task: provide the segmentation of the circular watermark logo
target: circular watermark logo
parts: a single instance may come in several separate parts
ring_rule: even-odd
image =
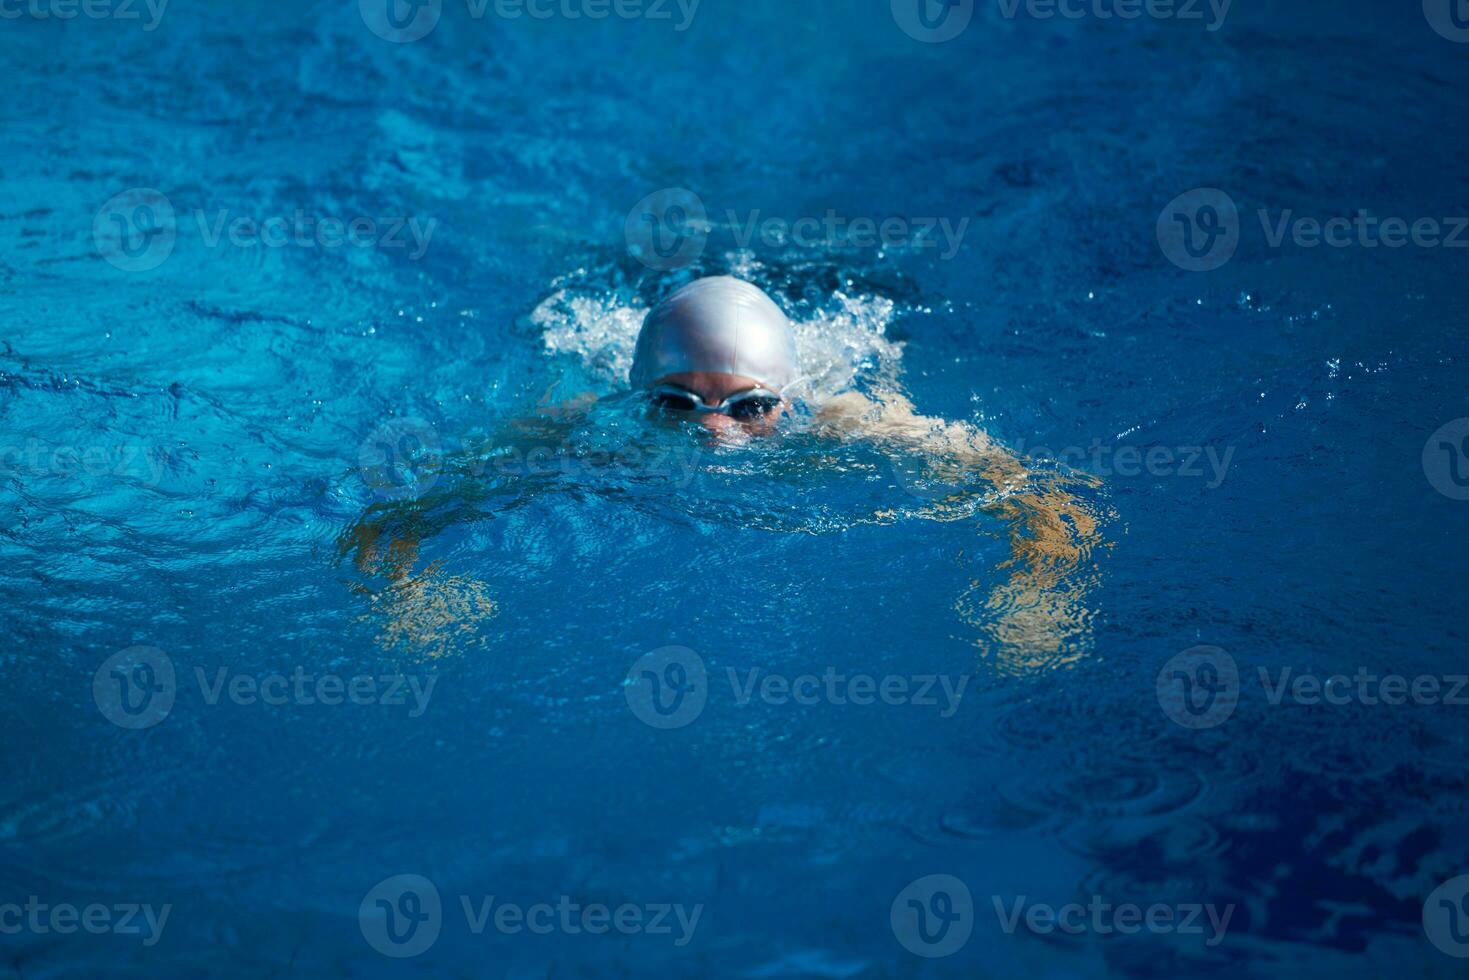
[[[112,655],[95,671],[92,688],[94,701],[104,717],[119,727],[136,730],[149,728],[162,722],[172,709],[177,691],[175,670],[171,660],[162,650],[148,646],[134,646]]]
[[[443,455],[437,432],[429,422],[419,417],[404,417],[390,420],[379,426],[359,447],[359,470],[365,483],[385,500],[415,500],[433,488],[443,470]]]
[[[677,729],[692,723],[704,711],[708,698],[708,674],[702,659],[694,650],[679,646],[668,646],[653,651],[638,659],[629,670],[624,683],[624,693],[629,707],[637,718],[652,727],[660,729]]]
[[[1423,926],[1426,934],[1432,944],[1447,955],[1458,958],[1469,958],[1469,875],[1462,875],[1445,882],[1432,892],[1424,903],[1422,915]]]
[[[129,272],[140,272],[155,269],[166,261],[174,249],[177,237],[176,214],[168,198],[161,192],[152,188],[140,187],[126,190],[112,197],[98,209],[94,217],[93,230],[94,245],[99,255],[116,268]]]
[[[442,13],[442,0],[359,0],[359,11],[364,22],[370,31],[382,39],[394,43],[408,43],[422,39],[435,29]]]
[[[1469,4],[1462,0],[1423,0],[1423,8],[1426,19],[1434,31],[1448,40],[1459,43],[1469,42]]]
[[[385,879],[368,891],[359,908],[359,925],[365,939],[372,948],[383,955],[394,958],[407,958],[419,955],[428,950],[438,939],[443,923],[441,898],[436,887],[427,877],[414,874],[402,874]]]
[[[1164,208],[1158,219],[1156,227],[1157,238],[1164,255],[1178,267],[1191,272],[1211,271],[1224,265],[1235,255],[1240,239],[1240,223],[1238,210],[1232,198],[1225,192],[1216,188],[1196,188],[1178,196]]]
[[[1441,494],[1455,500],[1469,500],[1469,418],[1460,418],[1447,423],[1434,432],[1425,443],[1422,454],[1422,466],[1429,483]]]
[[[892,15],[899,27],[913,39],[926,43],[942,43],[956,38],[966,30],[974,16],[975,0],[891,0]]]
[[[1195,646],[1171,658],[1158,673],[1156,680],[1156,695],[1164,713],[1173,721],[1183,727],[1196,730],[1215,727],[1225,722],[1236,709],[1240,692],[1240,679],[1237,665],[1232,656],[1222,649],[1214,646]]]
[[[907,885],[893,901],[890,913],[891,926],[898,941],[908,951],[925,958],[945,957],[957,952],[969,941],[974,925],[974,909],[970,891],[963,881],[951,875],[937,874],[923,877]]]
[[[639,201],[627,216],[624,229],[629,252],[647,267],[656,271],[666,271],[687,267],[695,262],[702,256],[708,241],[710,228],[705,207],[699,196],[687,188],[675,187],[658,190]]]

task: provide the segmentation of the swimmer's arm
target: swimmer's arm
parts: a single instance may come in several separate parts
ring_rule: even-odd
[[[850,391],[829,401],[817,414],[817,424],[836,438],[862,439],[932,455],[936,464],[971,468],[1003,494],[991,510],[1007,527],[1011,555],[1004,563],[1011,576],[996,586],[981,586],[983,609],[976,609],[970,596],[961,601],[961,611],[986,625],[987,630],[1008,650],[1053,654],[1084,629],[1085,586],[1075,574],[1100,540],[1100,523],[1091,507],[1068,491],[1066,482],[1050,476],[1041,479],[1027,471],[1021,460],[974,426],[918,415],[909,400],[896,393],[883,393],[876,399]]]
[[[451,525],[484,516],[488,494],[485,483],[475,478],[489,472],[499,473],[495,463],[496,454],[515,453],[523,457],[538,448],[564,445],[572,429],[582,421],[587,408],[597,399],[589,394],[567,402],[542,404],[534,413],[507,421],[494,435],[464,453],[443,460],[438,485],[420,498],[373,504],[338,537],[338,558],[351,557],[357,570],[367,576],[381,575],[394,584],[411,578],[419,556],[421,542]]]
[[[430,651],[444,648],[453,636],[463,633],[468,625],[494,615],[497,607],[486,585],[465,575],[448,575],[437,561],[418,571],[422,542],[453,525],[484,518],[522,498],[525,488],[476,478],[495,469],[495,454],[509,451],[524,455],[540,447],[563,445],[593,398],[542,406],[534,414],[508,422],[481,446],[462,455],[444,460],[438,485],[418,499],[374,503],[338,537],[338,560],[349,559],[362,578],[349,587],[369,597],[382,623],[381,640],[385,647],[403,645]]]
[[[815,413],[818,429],[838,438],[870,440],[931,453],[978,468],[989,482],[1001,489],[1019,487],[1028,475],[1017,458],[976,427],[917,414],[910,400],[895,392],[882,392],[876,400],[856,391],[848,391],[829,400]]]

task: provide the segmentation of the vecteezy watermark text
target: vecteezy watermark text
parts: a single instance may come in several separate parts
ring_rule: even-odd
[[[146,32],[157,30],[170,0],[0,0],[0,20],[30,19],[38,21],[75,19],[133,21],[143,20],[146,11],[147,20],[141,27]]]
[[[460,894],[457,901],[469,934],[479,936],[490,930],[503,935],[565,936],[640,935],[669,937],[675,947],[683,948],[692,940],[704,910],[703,903],[687,906],[682,903],[623,903],[616,905],[577,901],[568,895],[526,904],[507,902],[495,895]],[[359,905],[359,925],[365,940],[375,950],[394,959],[420,955],[435,944],[445,925],[444,903],[435,884],[424,875],[396,875],[371,887]]]
[[[942,719],[955,715],[971,677],[930,674],[891,675],[845,674],[830,666],[819,672],[805,672],[792,676],[755,667],[744,671],[726,667],[725,675],[734,703],[742,707],[758,702],[766,705],[811,707],[822,704],[838,706],[912,706],[935,711]],[[642,722],[659,729],[678,729],[691,723],[703,712],[711,693],[710,674],[700,654],[686,647],[672,646],[657,649],[636,660],[624,679],[624,694],[631,712]]]
[[[697,447],[680,445],[659,447],[623,446],[579,452],[564,446],[496,446],[486,443],[475,448],[466,470],[476,476],[488,474],[499,477],[548,476],[557,475],[570,477],[585,473],[602,473],[614,475],[645,475],[671,478],[678,489],[685,489],[697,475],[700,452]]]
[[[559,19],[574,21],[586,20],[599,21],[611,18],[673,24],[673,30],[680,33],[687,31],[693,22],[702,0],[464,0],[469,18],[477,22],[491,16],[506,21]],[[433,32],[443,14],[445,0],[359,0],[359,11],[365,25],[377,36],[393,43],[408,43],[423,39]]]
[[[565,934],[670,935],[675,947],[684,947],[691,941],[703,911],[702,903],[687,909],[682,903],[622,904],[614,907],[599,903],[581,904],[564,895],[558,897],[555,903],[540,902],[527,905],[500,901],[493,894],[473,899],[465,894],[460,900],[470,932],[478,936],[492,924],[495,931],[509,935],[525,932],[536,935]]]
[[[128,445],[53,445],[31,437],[24,445],[0,444],[0,477],[34,478],[41,477],[71,478],[75,477],[98,478],[112,477],[141,480],[146,486],[154,487],[160,485],[165,470],[166,452],[155,447]]]
[[[1208,934],[1203,945],[1213,948],[1223,940],[1236,907],[1231,903],[1221,909],[1212,903],[1154,903],[1144,906],[1133,903],[1110,903],[1095,894],[1085,903],[1069,902],[1058,906],[1030,901],[1023,894],[1010,900],[997,895],[991,898],[1002,932],[1013,934],[1021,928],[1036,935],[1048,935],[1058,931],[1070,935],[1092,934],[1101,935],[1172,934],[1186,936]]]
[[[1402,249],[1406,247],[1456,249],[1469,248],[1469,216],[1378,216],[1361,207],[1352,215],[1316,216],[1299,214],[1292,208],[1278,209],[1260,208],[1255,210],[1264,246],[1273,250],[1289,247],[1305,250],[1320,248]],[[1234,257],[1242,238],[1240,211],[1232,197],[1218,188],[1195,188],[1172,200],[1159,216],[1156,229],[1159,246],[1170,262],[1188,271],[1203,272],[1220,268]]]
[[[696,445],[641,445],[634,443],[589,449],[566,444],[498,443],[494,440],[467,438],[456,458],[456,471],[468,477],[504,479],[559,477],[573,479],[588,475],[667,480],[677,489],[686,489],[697,476],[702,452]],[[418,416],[401,416],[382,423],[358,446],[358,474],[377,496],[389,500],[416,500],[434,489],[448,464],[447,452],[434,424]]]
[[[742,675],[732,667],[727,669],[727,678],[737,704],[743,706],[757,700],[763,704],[813,706],[819,704],[868,706],[878,704],[890,706],[907,705],[935,708],[941,718],[949,718],[957,711],[970,677],[928,674],[876,676],[862,673],[846,675],[829,666],[821,674],[807,673],[792,677],[752,667]]]
[[[223,666],[210,671],[196,665],[191,672],[204,704],[212,707],[224,702],[243,707],[371,705],[406,709],[409,717],[419,718],[427,709],[439,676],[435,672],[424,675],[395,673],[346,675],[310,670],[298,665],[292,671],[245,674]],[[138,646],[116,653],[101,664],[93,676],[93,699],[103,716],[120,727],[136,730],[155,726],[168,717],[181,690],[173,659],[156,647]]]
[[[970,218],[887,216],[845,216],[830,208],[821,216],[812,215],[791,217],[769,216],[759,209],[743,213],[732,209],[725,211],[723,224],[712,223],[701,197],[684,187],[662,188],[639,201],[626,216],[624,233],[629,252],[647,267],[662,271],[686,267],[699,260],[716,232],[727,233],[733,246],[746,251],[757,245],[769,249],[801,248],[826,251],[886,249],[937,250],[939,259],[947,261],[957,256],[970,224]]]
[[[1088,446],[1069,446],[1056,450],[1043,445],[1027,446],[1024,439],[1017,441],[1016,449],[1024,458],[1032,460],[1051,460],[1104,477],[1134,478],[1139,477],[1202,479],[1206,488],[1212,490],[1222,485],[1228,473],[1235,451],[1235,447],[1195,446],[1154,446],[1112,445],[1095,438]]]
[[[224,245],[238,249],[332,249],[349,248],[404,252],[410,261],[418,261],[428,252],[438,219],[415,216],[320,215],[298,208],[287,214],[242,214],[227,208],[208,210],[193,208],[188,213],[205,248],[216,249]],[[93,238],[97,253],[116,268],[131,272],[149,271],[163,264],[174,252],[180,233],[180,216],[167,196],[154,188],[128,188],[105,202],[94,215]]]
[[[1235,451],[1234,447],[1153,445],[1149,446],[1118,445],[1096,438],[1087,446],[1076,445],[1054,448],[1044,445],[1029,446],[1024,438],[1016,442],[1016,451],[1027,464],[1055,463],[1076,471],[1088,472],[1105,479],[1149,477],[1157,479],[1201,480],[1205,490],[1215,490],[1223,484],[1231,465]],[[975,485],[990,483],[994,480],[992,464],[982,459],[917,459],[910,456],[895,455],[890,459],[889,470],[906,492],[921,499],[940,500],[973,495]]]
[[[1036,20],[1076,20],[1089,19],[1102,21],[1119,20],[1127,21],[1145,19],[1203,23],[1207,32],[1216,32],[1223,27],[1234,0],[995,0],[1002,18],[1012,21],[1022,16]]]
[[[1459,674],[1405,676],[1391,673],[1379,674],[1365,667],[1357,667],[1351,675],[1341,673],[1325,675],[1309,672],[1296,673],[1292,667],[1283,667],[1272,676],[1268,668],[1260,667],[1257,676],[1270,705],[1277,706],[1287,702],[1302,705],[1330,704],[1339,706],[1356,703],[1366,706],[1415,704],[1422,705],[1469,706],[1469,675]]]
[[[1469,674],[1446,673],[1409,675],[1378,671],[1365,666],[1355,666],[1350,673],[1302,671],[1287,665],[1275,670],[1262,666],[1255,673],[1266,703],[1273,707],[1284,705],[1314,706],[1319,705],[1342,706],[1354,704],[1366,707],[1413,705],[1424,706],[1469,707]],[[1243,694],[1244,679],[1233,656],[1217,646],[1196,646],[1171,658],[1157,674],[1157,696],[1165,715],[1178,724],[1191,730],[1221,726],[1234,712]]]
[[[725,216],[737,247],[747,250],[755,240],[768,249],[791,246],[810,249],[939,249],[939,259],[947,261],[957,255],[970,222],[969,218],[960,218],[957,223],[946,217],[916,217],[892,216],[881,218],[864,217],[848,218],[830,209],[820,218],[809,216],[792,219],[765,216],[757,209],[742,216],[734,210],[727,211]]]
[[[194,208],[191,213],[199,228],[206,248],[217,248],[222,239],[235,248],[352,248],[406,249],[410,260],[417,261],[426,253],[437,225],[437,218],[421,219],[417,216],[375,217],[359,216],[348,219],[332,216],[316,217],[298,208],[292,214],[266,217],[238,216],[225,208],[209,213]]]
[[[1114,903],[1097,894],[1082,902],[1068,902],[1057,905],[1030,901],[1028,896],[991,895],[991,902],[1000,930],[1008,936],[1022,930],[1041,937],[1058,932],[1070,935],[1135,935],[1143,932],[1159,935],[1202,936],[1205,946],[1214,948],[1223,942],[1236,907],[1232,904],[1221,907],[1212,903]],[[976,911],[971,892],[963,880],[948,874],[936,874],[917,879],[903,888],[891,904],[890,921],[895,936],[904,948],[927,959],[951,956],[966,945],[975,927]]]
[[[1064,20],[1129,21],[1142,20],[1192,22],[1202,23],[1208,32],[1215,32],[1223,27],[1233,0],[993,0],[998,14],[1003,20],[1014,21],[1022,18],[1038,21]],[[957,38],[968,28],[983,0],[890,0],[892,16],[900,28],[913,39],[926,43],[943,43]]]
[[[152,947],[160,941],[173,905],[164,904],[157,908],[150,904],[122,903],[113,904],[93,903],[82,905],[67,903],[47,903],[32,895],[24,904],[15,902],[0,903],[0,934],[69,935],[79,931],[95,935],[141,936],[144,947]]]

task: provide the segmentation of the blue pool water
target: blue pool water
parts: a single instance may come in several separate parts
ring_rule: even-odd
[[[425,37],[393,40],[371,3],[170,3],[158,18],[39,17],[29,3],[4,6],[0,242],[0,588],[6,709],[0,713],[0,971],[6,976],[1432,977],[1462,975],[1469,845],[1464,645],[1466,365],[1466,250],[1271,241],[1280,222],[1370,215],[1452,224],[1469,210],[1463,114],[1469,47],[1437,31],[1417,3],[1234,4],[1223,21],[1045,17],[986,2],[952,41],[922,39],[949,9],[709,0],[684,16],[509,18],[447,0]],[[833,439],[799,416],[777,438],[732,446],[646,419],[622,380],[641,311],[696,274],[751,278],[792,313],[818,401],[844,388],[905,393],[919,413],[988,435],[1026,463],[1022,483],[1006,488],[924,444]],[[1279,679],[1361,673],[1442,685],[1395,706],[1331,680],[1325,697],[1271,697]],[[1126,928],[1099,904],[1229,914],[1223,928]],[[902,219],[888,243],[863,243],[858,219]],[[1025,911],[1085,906],[1062,930]],[[835,236],[768,224],[843,219]],[[597,934],[588,908],[633,910]],[[321,222],[366,220],[349,242]]]

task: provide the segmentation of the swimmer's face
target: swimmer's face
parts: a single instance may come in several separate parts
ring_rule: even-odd
[[[785,401],[755,380],[744,376],[706,372],[685,372],[662,377],[652,391],[654,402],[670,417],[697,421],[717,436],[738,438],[744,436],[770,434],[787,409]],[[682,405],[678,396],[681,392],[691,394],[705,405],[716,406],[733,399],[724,411],[694,411],[694,399],[689,399],[687,406]],[[768,397],[753,396],[740,400],[737,396],[760,392]]]

